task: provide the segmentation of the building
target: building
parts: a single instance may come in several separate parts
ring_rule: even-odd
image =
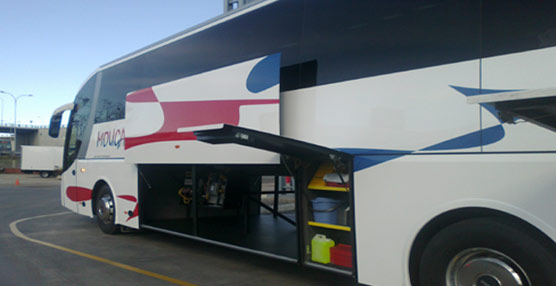
[[[245,6],[253,2],[256,2],[261,0],[225,0],[223,1],[224,7],[224,14],[233,10],[240,9]]]

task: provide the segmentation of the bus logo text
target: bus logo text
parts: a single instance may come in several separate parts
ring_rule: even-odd
[[[121,129],[116,129],[105,131],[99,131],[98,133],[96,146],[105,148],[105,147],[109,146],[116,147],[118,150],[124,141],[125,136],[125,132],[123,128]]]

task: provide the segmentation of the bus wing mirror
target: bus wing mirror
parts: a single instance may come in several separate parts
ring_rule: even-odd
[[[74,108],[74,104],[72,103],[68,103],[56,109],[53,114],[50,121],[49,130],[49,136],[56,138],[59,136],[60,127],[61,127],[62,116],[64,112],[68,110],[72,110]]]
[[[49,131],[49,136],[55,138],[59,137],[59,133],[61,125],[62,114],[61,114],[52,115],[52,116],[50,120]]]

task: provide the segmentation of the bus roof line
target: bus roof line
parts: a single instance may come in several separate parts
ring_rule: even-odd
[[[156,49],[167,45],[182,39],[186,37],[197,33],[232,19],[250,12],[257,9],[273,3],[279,0],[260,0],[248,4],[245,8],[232,11],[215,17],[176,34],[172,35],[161,40],[136,51],[126,55],[99,67],[94,73],[98,72],[139,56]]]

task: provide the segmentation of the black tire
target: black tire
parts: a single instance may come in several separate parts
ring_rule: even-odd
[[[48,178],[50,176],[50,172],[46,171],[41,171],[40,173],[40,177],[43,178]]]
[[[503,267],[495,269],[499,266],[506,266],[516,272],[522,281],[523,285],[556,286],[556,251],[552,242],[541,237],[528,226],[513,222],[503,218],[493,217],[470,219],[456,223],[443,229],[433,237],[424,250],[419,267],[419,280],[421,286],[452,285],[464,286],[479,285],[501,285],[493,281],[503,279],[506,274]],[[468,277],[472,282],[450,284],[449,280],[457,275],[453,273],[458,273],[460,277]],[[514,276],[505,280],[518,279]],[[500,270],[498,274],[495,270]]]
[[[95,204],[94,213],[96,217],[97,222],[101,230],[105,233],[109,234],[113,234],[118,233],[120,229],[118,225],[115,224],[115,216],[116,212],[114,200],[113,196],[109,187],[104,184],[99,190],[95,199]]]

